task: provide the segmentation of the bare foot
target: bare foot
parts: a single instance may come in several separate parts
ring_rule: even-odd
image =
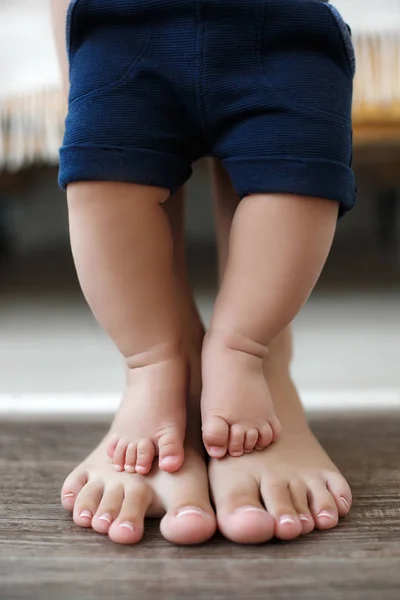
[[[184,458],[183,440],[185,435],[187,383],[188,366],[183,349],[164,345],[154,348],[131,360],[127,380],[127,387],[120,408],[111,427],[111,434],[106,447],[108,455],[117,470],[143,474],[149,473],[155,456],[159,455],[159,468],[168,472],[175,472],[182,466]]]
[[[163,536],[168,540],[177,544],[195,544],[203,542],[214,534],[216,527],[216,519],[209,500],[207,474],[205,462],[201,452],[191,443],[185,449],[185,461],[179,472],[172,474],[163,472],[155,464],[149,475],[131,474],[116,471],[107,460],[106,449],[108,442],[106,437],[89,457],[70,474],[64,483],[61,494],[63,508],[73,513],[73,519],[78,526],[92,529],[98,533],[108,535],[114,542],[124,544],[134,544],[140,541],[144,532],[144,517],[163,517],[160,526]]]
[[[267,350],[261,345],[238,336],[216,334],[212,332],[207,334],[203,352],[203,390],[201,402],[203,441],[209,455],[214,458],[223,458],[227,453],[236,458],[245,453],[264,449],[277,439],[281,429],[280,424],[276,416],[269,388],[263,372],[263,361]]]
[[[282,423],[283,431],[276,443],[264,451],[235,458],[227,457],[222,460],[211,460],[209,467],[209,479],[216,508],[219,529],[230,540],[240,543],[261,543],[269,540],[275,536],[283,540],[289,540],[311,532],[314,528],[329,529],[337,525],[339,518],[348,515],[352,501],[351,492],[348,484],[309,430],[299,397],[287,373],[282,370],[268,377],[278,415]]]

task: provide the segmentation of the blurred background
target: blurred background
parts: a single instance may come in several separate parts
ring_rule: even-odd
[[[94,321],[81,296],[70,255],[65,197],[57,185],[57,155],[62,136],[65,109],[52,33],[48,0],[0,0],[0,413],[72,411],[108,411],[116,407],[123,380],[123,367],[115,349]],[[294,324],[295,344],[294,376],[308,408],[400,407],[400,0],[338,0],[333,2],[351,26],[357,55],[357,71],[354,108],[354,166],[358,181],[358,206],[340,223],[331,256],[314,294]],[[187,190],[187,245],[190,274],[204,321],[208,322],[216,289],[215,248],[209,179],[206,163],[197,164]]]

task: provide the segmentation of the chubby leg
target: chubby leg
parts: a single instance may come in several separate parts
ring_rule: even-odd
[[[320,275],[332,242],[338,214],[338,204],[327,200],[289,195],[260,195],[250,196],[242,200],[237,207],[232,222],[227,263],[210,328],[206,337],[203,355],[203,386],[202,405],[203,439],[210,456],[220,459],[227,451],[234,457],[254,449],[263,449],[276,439],[280,429],[262,367],[268,352],[268,347],[276,335],[289,324],[306,301]]]
[[[352,501],[350,489],[346,481],[310,431],[299,396],[290,376],[290,364],[292,356],[291,329],[287,326],[270,344],[268,356],[263,363],[263,370],[273,396],[276,413],[284,429],[276,443],[262,451],[235,458],[227,457],[224,461],[210,460],[209,471],[211,491],[216,505],[219,528],[226,537],[239,543],[255,543],[264,542],[275,536],[282,539],[292,539],[302,534],[307,534],[315,528],[328,529],[337,526],[338,518],[348,515]],[[226,174],[219,163],[214,164],[216,219],[218,242],[220,276],[222,276],[227,262],[229,231],[238,200]]]
[[[175,290],[171,233],[167,218],[161,204],[169,196],[166,190],[121,183],[73,183],[67,190],[72,251],[83,292],[96,318],[114,341],[126,361],[129,370],[127,386],[121,406],[112,426],[114,436],[110,443],[109,452],[117,468],[148,474],[155,454],[159,454],[160,469],[175,471],[182,466],[186,416],[185,405],[188,365]]]
[[[122,544],[133,544],[140,541],[145,527],[144,517],[162,517],[161,532],[166,539],[177,544],[194,544],[203,542],[213,535],[217,526],[209,497],[207,475],[200,432],[199,402],[200,398],[200,353],[204,332],[187,279],[184,251],[183,226],[183,192],[168,200],[163,206],[166,210],[174,239],[173,262],[176,291],[184,334],[184,340],[190,359],[191,375],[188,408],[188,424],[184,463],[177,473],[162,472],[155,463],[146,478],[137,473],[116,472],[107,459],[107,449],[113,433],[112,429],[88,457],[71,472],[64,483],[61,494],[63,507],[73,514],[74,521],[80,527],[92,529],[100,534],[108,535],[112,541]]]

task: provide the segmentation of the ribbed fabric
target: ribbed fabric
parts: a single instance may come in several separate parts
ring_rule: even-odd
[[[339,201],[342,213],[353,206],[355,198],[354,177],[351,168],[351,108],[354,65],[350,34],[339,14],[320,0],[73,0],[69,8],[67,33],[71,86],[64,144],[60,152],[60,184],[65,187],[71,181],[94,180],[116,180],[155,185],[176,191],[190,175],[192,162],[207,154],[217,156],[224,162],[238,194],[278,192],[322,197]]]

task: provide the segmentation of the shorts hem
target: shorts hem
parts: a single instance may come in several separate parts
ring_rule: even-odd
[[[356,199],[356,190],[354,173],[351,168],[345,165],[331,161],[275,157],[268,158],[262,157],[235,157],[221,160],[227,170],[237,194],[242,198],[250,194],[263,193],[284,193],[328,199],[340,203],[340,216],[354,207]]]
[[[143,149],[121,147],[117,146],[86,146],[63,146],[60,150],[60,168],[58,181],[60,186],[65,189],[69,183],[87,181],[113,181],[133,183],[158,187],[168,189],[173,193],[179,189],[191,175],[191,165],[184,160],[171,154]]]

